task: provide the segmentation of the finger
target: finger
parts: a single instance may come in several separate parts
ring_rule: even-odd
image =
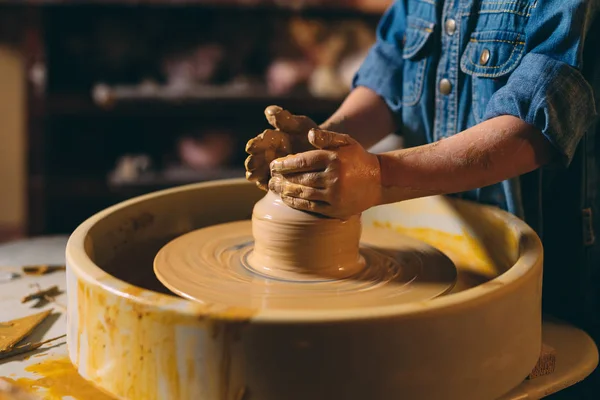
[[[285,178],[288,182],[296,184],[305,186],[309,186],[315,188],[323,189],[329,186],[331,179],[327,173],[323,172],[303,172],[305,173],[290,174],[286,174]]]
[[[314,128],[309,131],[308,135],[308,139],[311,144],[317,148],[322,149],[333,149],[358,143],[348,135]]]
[[[258,184],[260,184],[266,188],[268,188],[268,182],[271,176],[267,173],[263,173],[262,171],[246,171],[246,179],[251,182]]]
[[[260,180],[264,181],[266,183],[270,177],[270,171],[268,165],[264,165],[252,171],[247,170],[247,173],[250,173],[250,176],[247,175],[247,179],[251,181],[255,181]]]
[[[265,158],[264,154],[259,153],[257,154],[249,155],[246,159],[244,163],[245,169],[250,172],[255,171],[260,168],[265,168],[269,169],[268,163]]]
[[[268,106],[265,111],[265,115],[269,123],[275,128],[281,131],[291,134],[301,134],[303,135],[307,133],[309,129],[317,127],[315,123],[309,118],[305,116],[292,115],[290,112],[278,106]]]
[[[291,207],[296,209],[315,213],[319,214],[326,215],[330,207],[328,204],[322,202],[316,201],[312,201],[295,197],[281,196],[282,201],[287,205]]]
[[[246,171],[245,175],[247,180],[251,182],[255,182],[259,179],[259,175],[255,173],[250,171]]]
[[[306,172],[317,171],[321,171],[327,168],[331,161],[331,153],[324,151],[314,150],[302,153],[291,155],[273,160],[270,165],[271,174],[284,174]]]
[[[256,184],[259,189],[266,191],[268,191],[268,183],[265,181],[257,181]]]
[[[265,184],[267,183],[271,176],[270,172],[269,167],[268,165],[263,165],[263,166],[259,168],[254,171],[250,171],[257,177],[257,179],[261,180],[265,182]]]
[[[245,149],[246,153],[251,154],[253,154],[257,152],[262,146],[262,141],[263,139],[261,135],[258,135],[247,142]]]
[[[268,189],[283,196],[290,197],[300,198],[312,201],[326,202],[326,193],[324,190],[292,183],[281,177],[274,177],[269,180]]]
[[[249,154],[254,154],[274,149],[279,149],[284,152],[289,151],[289,141],[283,132],[267,129],[256,137],[248,141],[246,147],[246,152]]]

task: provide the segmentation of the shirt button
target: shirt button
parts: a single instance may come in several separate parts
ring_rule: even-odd
[[[456,29],[456,21],[453,19],[447,19],[445,23],[445,29],[447,34],[451,36],[452,35],[455,33]]]
[[[452,89],[452,85],[450,81],[448,79],[444,78],[445,79],[441,79],[439,83],[439,90],[441,94],[446,95],[450,94],[450,93]]]
[[[490,51],[487,49],[485,49],[481,52],[479,61],[481,65],[485,65],[488,63],[490,56]]]

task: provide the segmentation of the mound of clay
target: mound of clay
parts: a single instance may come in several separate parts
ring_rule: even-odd
[[[254,206],[252,220],[252,230],[256,246],[248,261],[255,270],[270,276],[284,279],[295,277],[301,274],[340,279],[348,277],[360,271],[364,266],[364,261],[359,252],[359,244],[361,233],[360,215],[354,216],[347,220],[341,220],[329,218],[294,209],[284,204],[278,195],[270,191]]]

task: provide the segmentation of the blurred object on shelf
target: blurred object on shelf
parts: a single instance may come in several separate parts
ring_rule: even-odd
[[[313,70],[307,77],[307,90],[315,97],[339,98],[348,93],[351,87],[353,76],[366,56],[369,49],[375,40],[375,34],[370,26],[361,20],[346,20],[330,22],[322,20],[296,17],[290,20],[289,33],[293,44],[299,48],[303,54],[304,58],[312,64]]]
[[[166,58],[163,62],[163,72],[170,87],[183,88],[201,83],[209,83],[213,81],[225,57],[225,49],[220,44],[214,43],[201,45],[189,52]]]
[[[128,98],[127,94],[131,97],[132,95],[138,98],[154,97],[164,86],[148,80],[136,85],[128,86],[110,86],[102,83],[94,85],[92,89],[92,97],[97,105],[107,108],[111,106],[122,97]],[[181,89],[173,87],[170,92],[179,92]]]
[[[310,76],[308,84],[310,93],[316,97],[338,98],[345,95],[349,92],[348,87],[344,85],[339,76],[334,68],[327,66],[321,66],[316,68]]]
[[[313,71],[313,65],[305,60],[276,59],[268,68],[266,75],[266,82],[268,91],[271,95],[278,96],[286,95],[305,84]]]
[[[234,155],[236,139],[233,133],[224,130],[220,131],[207,131],[197,138],[195,137],[185,136],[178,141],[178,153],[182,163],[191,168],[197,170],[214,169],[228,164],[232,159]]]
[[[111,174],[111,181],[118,182],[131,182],[136,180],[143,174],[149,171],[152,165],[152,162],[149,156],[144,154],[138,155],[124,155],[117,160],[117,164],[114,170]]]
[[[358,52],[350,55],[346,57],[341,60],[338,69],[338,73],[341,80],[343,84],[347,87],[351,88],[355,75],[358,71],[364,60],[367,56],[368,52],[370,48],[365,48],[362,52]]]
[[[96,104],[109,108],[115,101],[146,100],[151,99],[177,101],[202,98],[288,96],[297,93],[303,93],[322,98],[340,98],[349,92],[353,76],[375,39],[374,30],[367,22],[356,18],[343,18],[331,21],[325,18],[293,16],[270,22],[248,18],[228,18],[225,14],[211,20],[212,30],[204,27],[206,37],[178,35],[180,42],[158,55],[160,73],[154,79],[150,63],[147,71],[134,74],[133,80],[119,82],[113,81],[94,84],[92,91]],[[131,57],[130,62],[139,65],[144,56]],[[112,57],[126,63],[120,51]]]

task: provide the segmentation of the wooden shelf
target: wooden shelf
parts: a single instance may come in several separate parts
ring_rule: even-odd
[[[305,95],[287,96],[254,95],[250,96],[189,96],[176,99],[150,96],[143,98],[131,98],[117,99],[105,105],[96,104],[91,96],[79,93],[63,93],[59,94],[49,94],[46,100],[44,112],[51,116],[121,116],[142,117],[180,115],[224,117],[243,107],[246,115],[252,112],[262,115],[264,108],[270,105],[278,105],[291,110],[296,113],[312,115],[330,114],[340,105],[343,99],[317,98]]]
[[[223,7],[244,7],[248,8],[257,7],[263,7],[278,8],[294,10],[317,9],[339,11],[355,11],[370,14],[381,14],[392,4],[393,0],[78,0],[5,0],[3,4],[24,5],[38,5],[42,6],[51,5],[57,6],[64,5],[75,5],[79,6],[94,5],[152,6],[200,6]]]
[[[275,51],[276,43],[265,45],[271,37],[279,38],[277,29],[285,29],[291,17],[301,13],[303,18],[325,21],[360,20],[374,26],[382,12],[391,4],[392,0],[5,0],[0,6],[0,15],[8,22],[0,25],[0,35],[18,44],[23,56],[26,91],[28,182],[27,234],[36,235],[71,232],[83,219],[110,205],[144,193],[189,183],[238,176],[243,177],[244,142],[269,126],[264,116],[264,109],[270,105],[277,105],[320,121],[330,116],[342,104],[343,98],[318,98],[310,95],[307,90],[284,96],[272,96],[264,85],[265,70],[275,57],[300,57]],[[128,154],[147,154],[153,161],[153,168],[164,168],[166,164],[181,162],[180,141],[181,137],[209,137],[215,134],[228,135],[238,150],[231,157],[232,168],[212,171],[162,172],[146,174],[129,181],[110,180],[109,172],[121,156]],[[236,57],[223,61],[223,71],[209,82],[236,81],[234,85],[190,88],[188,84],[184,93],[165,87],[134,86],[145,79],[173,82],[173,75],[163,71],[165,61],[190,45],[220,41],[224,34],[223,48]],[[258,32],[246,42],[237,39],[249,32]],[[92,86],[102,82],[110,84],[99,92]],[[249,49],[256,42],[259,51],[246,53],[242,48]]]

